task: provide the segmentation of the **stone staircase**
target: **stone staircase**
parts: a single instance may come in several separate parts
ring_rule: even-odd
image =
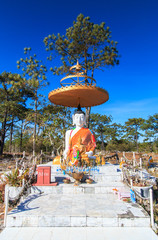
[[[7,227],[124,227],[150,227],[150,218],[143,208],[137,204],[129,202],[124,202],[123,200],[119,200],[117,195],[115,195],[113,189],[116,188],[123,192],[129,192],[129,188],[121,181],[121,172],[118,165],[106,164],[105,166],[101,166],[90,172],[92,180],[96,181],[92,184],[83,183],[78,186],[74,186],[74,179],[71,178],[71,184],[63,184],[62,179],[69,176],[63,175],[58,166],[52,166],[51,175],[51,181],[59,181],[58,186],[32,186],[30,195],[13,210],[7,214]]]

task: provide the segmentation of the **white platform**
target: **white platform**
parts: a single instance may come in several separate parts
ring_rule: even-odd
[[[121,181],[119,166],[108,164],[104,166],[98,167],[99,171],[92,171],[94,177],[98,177],[98,182],[91,184],[82,183],[78,186],[74,186],[74,183],[66,184],[59,182],[59,186],[48,186],[32,187],[32,193],[16,208],[9,213],[7,217],[7,227],[82,227],[131,227],[150,227],[150,217],[139,204],[133,204],[132,202],[128,203],[118,199],[118,196],[114,194],[113,188],[116,188],[121,191],[125,192],[129,192],[129,188]],[[57,170],[57,166],[52,166],[52,175]],[[66,176],[61,173],[57,172],[63,177]]]
[[[103,227],[52,227],[38,227],[40,228],[35,227],[29,228],[30,227],[21,228],[16,227],[12,228],[8,228],[4,229],[2,233],[0,235],[0,240],[44,240],[42,239],[54,240],[107,240],[158,240],[158,236],[153,232],[151,228],[135,227],[131,228],[110,227],[103,228]]]
[[[147,213],[138,204],[128,203],[118,199],[117,195],[112,194],[48,194],[32,194],[16,208],[9,213],[7,217],[7,227],[66,227],[74,226],[78,227],[82,226],[89,227],[96,227],[94,226],[103,227],[146,227],[150,227],[150,219]]]
[[[113,193],[113,188],[117,188],[121,191],[129,191],[130,190],[125,184],[121,182],[121,173],[118,166],[109,164],[99,168],[100,169],[98,173],[93,174],[97,182],[93,184],[86,184],[84,183],[79,186],[74,186],[74,184],[65,184],[61,183],[57,186],[53,186],[49,187],[45,186],[41,187],[33,187],[32,192],[24,201],[20,203],[18,207],[8,213],[7,220],[7,226],[0,235],[0,240],[26,240],[41,240],[45,239],[56,240],[80,239],[93,240],[98,240],[102,239],[107,240],[126,240],[158,240],[158,236],[153,231],[150,227],[150,217],[139,204],[128,203],[118,199],[118,196]],[[58,166],[52,166],[52,176],[63,177],[65,176],[60,172],[56,172]],[[47,166],[52,164],[50,162]]]

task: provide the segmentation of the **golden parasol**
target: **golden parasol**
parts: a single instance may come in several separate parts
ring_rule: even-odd
[[[89,107],[98,105],[102,104],[107,101],[108,101],[109,97],[109,95],[107,91],[101,88],[95,86],[95,79],[86,75],[84,71],[83,72],[77,60],[77,65],[73,66],[69,69],[71,74],[60,80],[62,87],[52,91],[49,93],[48,97],[51,102],[57,105],[60,105],[70,107],[78,107],[79,104],[82,107]],[[72,81],[67,83],[64,82],[65,80]]]

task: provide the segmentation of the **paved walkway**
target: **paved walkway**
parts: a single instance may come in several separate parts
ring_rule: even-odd
[[[118,196],[114,194],[112,188],[117,188],[121,191],[129,191],[129,188],[121,182],[121,173],[116,165],[109,165],[111,164],[100,167],[100,172],[92,174],[96,181],[94,184],[82,184],[75,187],[73,183],[69,184],[58,183],[60,184],[58,186],[48,187],[33,187],[32,192],[19,206],[9,213],[7,219],[7,226],[0,235],[0,240],[37,240],[49,239],[56,240],[81,239],[94,240],[98,239],[111,240],[122,240],[126,239],[131,240],[158,240],[158,236],[154,233],[150,227],[150,218],[143,208],[137,204],[129,203],[118,199]],[[56,172],[57,168],[54,166],[52,169],[52,178],[57,178],[59,179],[65,177],[60,171]]]
[[[94,226],[102,226],[106,227],[110,226],[117,227],[126,226],[124,227],[133,226],[143,226],[150,227],[150,219],[147,213],[137,204],[128,203],[118,199],[117,195],[112,194],[114,193],[110,193],[108,194],[71,194],[67,195],[63,194],[36,194],[28,195],[30,196],[16,208],[8,214],[7,221],[7,226],[10,227],[20,226],[27,227],[36,227],[41,226],[45,227],[49,226],[53,227],[68,226],[86,226],[90,227]]]
[[[99,227],[40,227],[36,227],[28,228],[30,227],[20,228],[17,227],[13,228],[6,228],[0,235],[0,240],[44,240],[42,239],[51,240],[105,240],[156,240],[158,239],[157,235],[153,232],[151,228],[128,227],[124,228],[116,227],[105,227],[107,228]]]

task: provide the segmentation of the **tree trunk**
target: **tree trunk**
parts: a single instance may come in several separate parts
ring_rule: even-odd
[[[90,117],[91,107],[86,107],[86,127],[89,128],[90,122]]]
[[[103,133],[101,131],[101,150],[106,150],[104,148],[104,144]]]
[[[136,143],[137,153],[139,151],[138,146],[138,135],[137,131],[138,129],[136,125]]]
[[[6,130],[6,125],[7,115],[7,111],[5,111],[4,120],[2,123],[1,136],[1,140],[0,153],[0,157],[3,153],[4,145]]]
[[[34,121],[34,126],[33,141],[33,151],[35,154],[36,148],[36,132],[37,118],[37,91],[36,89],[35,96],[35,106]]]
[[[138,140],[137,135],[136,133],[136,142],[137,152],[139,152],[138,144]]]
[[[20,153],[22,151],[22,147],[23,139],[23,119],[22,122],[21,126],[20,139],[20,147],[19,145],[20,149]]]
[[[9,152],[12,152],[12,143],[13,129],[13,124],[14,118],[12,118],[11,126],[10,133],[10,139],[9,148]]]
[[[0,155],[0,157],[3,153],[4,146],[5,134],[3,131],[4,130],[0,130],[2,131],[1,134],[1,142]]]

